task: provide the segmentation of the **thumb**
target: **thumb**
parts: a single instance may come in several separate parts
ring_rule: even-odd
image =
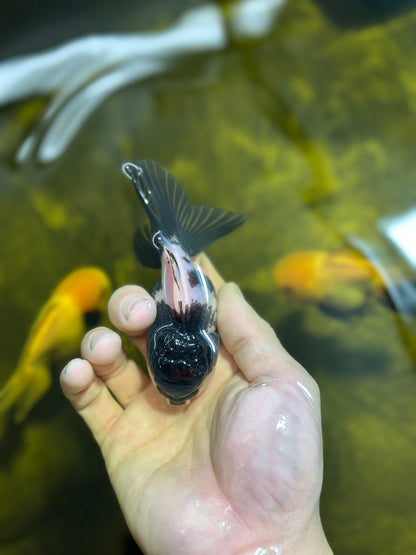
[[[300,364],[296,362],[282,346],[271,326],[257,314],[244,298],[238,286],[232,283],[228,283],[220,289],[218,296],[218,306],[217,327],[223,343],[248,381],[251,382],[258,378],[279,378],[289,382],[301,381],[307,387],[317,388],[313,379],[303,368]]]

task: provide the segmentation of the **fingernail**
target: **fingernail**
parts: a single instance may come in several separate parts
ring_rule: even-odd
[[[71,371],[73,365],[75,364],[75,365],[79,363],[82,359],[78,358],[76,358],[71,360],[66,364],[61,373],[62,375],[66,375],[67,373]]]
[[[95,332],[91,332],[88,338],[88,342],[87,344],[89,351],[92,351],[97,342],[101,337],[103,334],[103,332],[101,331],[93,331]]]
[[[150,305],[150,301],[147,299],[139,296],[135,294],[127,295],[123,300],[120,305],[120,310],[122,315],[125,320],[130,320],[135,313],[143,306]]]

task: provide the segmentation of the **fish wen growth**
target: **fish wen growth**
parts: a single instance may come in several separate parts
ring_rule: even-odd
[[[151,377],[159,392],[173,405],[183,405],[201,392],[203,383],[213,369],[217,359],[220,340],[216,330],[216,297],[213,285],[193,258],[212,242],[229,233],[246,221],[243,215],[207,206],[195,206],[190,203],[181,185],[163,168],[155,162],[144,160],[136,164],[128,162],[123,165],[123,171],[131,180],[148,216],[150,225],[141,230],[137,230],[134,236],[134,250],[140,262],[148,267],[161,268],[161,278],[155,286],[153,293],[157,308],[156,318],[147,335],[147,350],[148,364]]]

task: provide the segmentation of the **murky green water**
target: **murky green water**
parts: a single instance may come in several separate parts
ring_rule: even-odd
[[[166,72],[119,90],[93,112],[61,157],[48,164],[38,164],[35,154],[23,165],[13,163],[16,152],[49,101],[36,97],[0,108],[0,217],[3,232],[0,247],[0,332],[2,339],[0,379],[4,383],[16,364],[29,327],[54,285],[67,273],[79,265],[94,264],[107,270],[115,287],[133,281],[150,288],[157,274],[136,264],[131,247],[132,232],[144,217],[119,165],[127,159],[149,158],[157,160],[182,182],[194,203],[207,203],[248,214],[248,221],[241,229],[207,250],[224,277],[238,282],[253,305],[272,324],[286,347],[317,378],[322,394],[325,464],[322,516],[329,540],[336,554],[416,554],[416,492],[413,486],[416,451],[416,368],[410,352],[416,340],[411,319],[403,323],[387,305],[372,299],[362,311],[343,317],[321,311],[317,306],[294,303],[275,290],[271,271],[279,258],[296,250],[333,250],[341,247],[349,234],[373,242],[378,218],[394,215],[416,204],[415,122],[416,112],[416,8],[358,26],[338,26],[311,0],[288,0],[272,31],[260,39],[233,39],[225,48],[178,59]],[[90,436],[55,384],[23,425],[4,438],[0,447],[0,554],[98,553],[125,553],[132,549],[98,452]],[[122,14],[113,22],[118,32],[132,31],[132,20],[138,20],[137,29],[168,26],[183,10],[201,3],[185,1],[171,9],[168,2]]]

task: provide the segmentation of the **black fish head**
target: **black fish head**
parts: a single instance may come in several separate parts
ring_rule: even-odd
[[[171,405],[183,405],[198,394],[204,381],[211,372],[217,360],[219,344],[219,334],[204,331],[190,332],[173,325],[165,325],[149,331],[148,336],[148,350],[149,356],[148,361],[153,380],[161,394],[166,397]]]

